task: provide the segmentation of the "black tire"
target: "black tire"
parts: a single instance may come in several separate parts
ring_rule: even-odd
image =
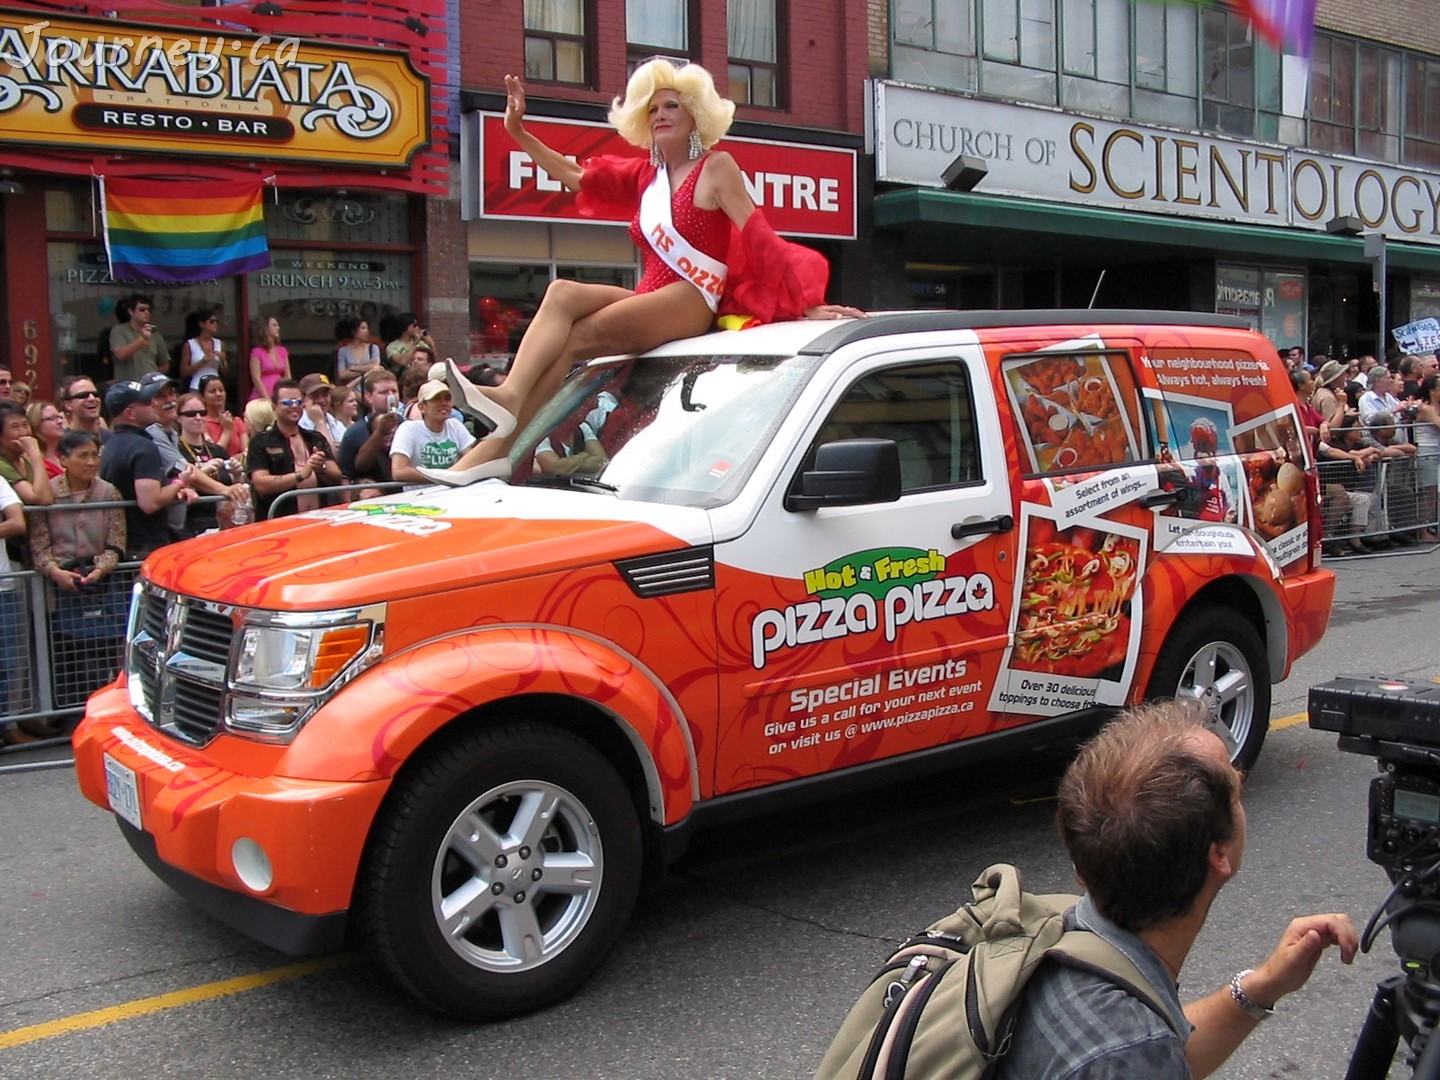
[[[375,826],[356,890],[360,938],[387,971],[413,996],[438,1011],[469,1019],[489,1019],[528,1012],[561,1001],[584,983],[615,945],[633,909],[642,873],[642,845],[636,808],[615,768],[594,748],[569,732],[545,726],[505,723],[468,732],[441,747],[396,784]]]
[[[1201,701],[1210,711],[1213,729],[1226,743],[1232,764],[1244,771],[1254,766],[1268,730],[1271,701],[1271,681],[1265,645],[1250,621],[1238,610],[1206,607],[1184,612],[1176,622],[1159,655],[1146,695],[1149,699],[1189,698]]]

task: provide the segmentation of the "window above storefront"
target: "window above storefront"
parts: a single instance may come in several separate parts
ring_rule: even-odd
[[[1224,7],[1100,0],[891,0],[891,72],[894,79],[914,84],[1346,154],[1377,161],[1431,168],[1440,167],[1440,58],[1325,31],[1315,34],[1307,90],[1301,67],[1258,36],[1248,20]]]

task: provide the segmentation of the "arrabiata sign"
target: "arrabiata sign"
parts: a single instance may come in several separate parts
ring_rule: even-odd
[[[33,13],[0,12],[0,141],[60,147],[245,156],[363,166],[403,166],[429,142],[429,84],[404,53],[221,31],[213,34],[82,19],[37,19]]]

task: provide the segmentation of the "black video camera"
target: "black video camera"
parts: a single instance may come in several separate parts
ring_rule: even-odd
[[[1406,873],[1440,861],[1440,685],[1378,676],[1343,676],[1309,689],[1309,724],[1313,729],[1337,732],[1339,750],[1376,757],[1382,773],[1371,782],[1367,856],[1386,870],[1393,882]]]
[[[1309,723],[1313,729],[1337,732],[1339,750],[1377,757],[1380,773],[1370,784],[1367,856],[1385,870],[1393,885],[1361,935],[1361,949],[1368,952],[1380,932],[1388,928],[1401,972],[1380,981],[1352,1056],[1346,1080],[1381,1080],[1388,1075],[1400,1036],[1411,1048],[1404,1062],[1413,1069],[1412,1080],[1440,1080],[1440,1040],[1434,1036],[1440,1017],[1440,685],[1379,676],[1341,676],[1309,691]]]

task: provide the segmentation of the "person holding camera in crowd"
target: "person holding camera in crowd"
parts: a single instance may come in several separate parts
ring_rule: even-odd
[[[351,483],[374,482],[387,482],[391,481],[390,448],[394,434],[402,419],[399,413],[398,384],[395,375],[382,367],[370,372],[359,382],[367,412],[347,429],[342,439],[338,457],[342,472]]]
[[[394,316],[392,325],[399,330],[385,346],[384,363],[393,372],[398,373],[414,361],[416,349],[423,349],[431,363],[437,356],[433,340],[414,313],[405,312]]]
[[[210,494],[225,494],[228,498],[223,504],[199,503],[190,507],[185,524],[185,536],[194,536],[231,524],[235,507],[249,504],[249,492],[241,477],[236,477],[240,461],[229,457],[223,447],[207,438],[206,425],[207,411],[205,401],[199,393],[187,392],[178,399],[179,434],[176,449],[201,483],[201,477],[215,485]]]
[[[116,382],[137,381],[149,372],[168,372],[170,368],[170,352],[164,337],[152,323],[153,301],[148,295],[135,293],[116,303],[115,314],[118,323],[109,331],[109,348],[113,363]]]
[[[1239,872],[1247,840],[1240,781],[1224,744],[1206,725],[1209,713],[1196,702],[1161,701],[1126,711],[1083,748],[1060,782],[1058,816],[1059,832],[1086,894],[1066,915],[1066,925],[1096,932],[1132,960],[1174,1016],[1182,1010],[1177,986],[1181,971],[1221,889]],[[1345,914],[1318,914],[1292,920],[1272,953],[1257,969],[1238,972],[1226,986],[1182,1008],[1190,1033],[1183,1040],[1156,1011],[1102,974],[1066,964],[1045,964],[1027,985],[1010,1048],[997,1074],[1000,1080],[1187,1080],[1211,1075],[1285,996],[1305,986],[1324,951],[1335,945],[1347,964],[1358,950],[1358,933]]]

